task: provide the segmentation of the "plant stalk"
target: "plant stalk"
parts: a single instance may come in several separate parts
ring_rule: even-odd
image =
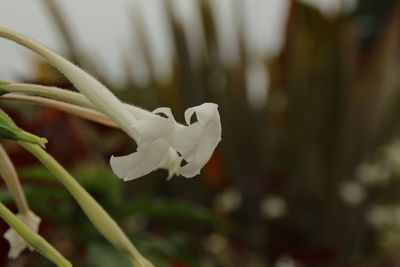
[[[73,265],[66,259],[53,247],[42,237],[34,232],[27,226],[23,223],[5,206],[0,202],[0,217],[1,217],[29,244],[38,252],[53,262],[59,267],[72,267]]]
[[[30,211],[29,206],[27,202],[18,176],[14,166],[7,153],[3,147],[0,142],[0,176],[2,177],[11,193],[12,194],[18,209],[20,213],[27,213]]]
[[[103,114],[95,110],[60,101],[42,97],[25,95],[17,94],[8,94],[0,97],[0,99],[9,100],[16,100],[25,101],[46,106],[51,108],[55,108],[83,118],[89,120],[114,128],[119,128],[113,121]]]
[[[73,196],[91,221],[102,234],[116,247],[126,254],[128,257],[136,267],[152,267],[153,265],[146,259],[145,259],[135,247],[117,224],[107,213],[67,171],[49,154],[43,149],[36,145],[24,142],[19,142],[22,146],[30,152],[45,166],[49,169],[68,190]]]

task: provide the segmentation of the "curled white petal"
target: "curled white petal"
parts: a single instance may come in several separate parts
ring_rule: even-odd
[[[208,162],[217,145],[221,139],[221,134],[222,130],[218,110],[218,105],[211,103],[205,103],[199,106],[190,108],[185,111],[185,119],[188,126],[179,128],[174,137],[172,143],[172,147],[177,150],[188,163],[179,170],[180,174],[188,178],[192,177],[198,174],[203,166]],[[190,119],[195,113],[198,120],[190,125]]]
[[[25,241],[13,228],[9,228],[5,233],[4,235],[3,235],[5,239],[7,239],[10,245],[10,249],[8,255],[9,258],[13,258],[13,259],[19,256],[19,255],[24,249],[28,247],[32,250],[32,249]],[[41,219],[37,215],[30,211],[26,212],[17,214],[17,217],[24,223],[32,230],[36,233],[38,232],[39,226]]]
[[[175,130],[175,122],[169,108],[159,108],[152,112],[155,113],[161,113],[167,116],[167,118],[156,116],[151,117],[137,121],[132,127],[139,137],[138,140],[138,147],[136,152],[126,156],[118,157],[111,157],[110,162],[112,168],[115,174],[126,181],[132,180],[147,174],[163,165],[172,168],[174,168],[172,156],[164,160],[169,152],[170,146],[170,139]],[[174,175],[174,170],[171,171]]]
[[[190,121],[194,113],[196,113],[196,114],[198,121],[201,125],[205,125],[211,121],[213,121],[217,118],[219,122],[219,120],[218,105],[214,103],[205,103],[203,104],[195,107],[189,108],[185,111],[185,120],[188,125],[190,125]]]
[[[169,144],[164,141],[165,140],[160,139],[147,146],[146,148],[125,156],[117,157],[112,156],[110,160],[111,167],[114,173],[119,177],[125,181],[136,179],[149,173],[157,168],[167,153],[169,148]]]

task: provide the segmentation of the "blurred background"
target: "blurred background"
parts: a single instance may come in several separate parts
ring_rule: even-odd
[[[121,132],[91,123],[58,111],[29,104],[2,100],[1,105],[21,127],[49,140],[47,150],[57,158],[121,225],[141,251],[158,266],[247,266],[251,267],[342,266],[400,266],[400,18],[400,0],[314,0],[300,1],[278,0],[207,0],[63,1],[59,0],[25,1],[2,0],[0,24],[30,36],[64,55],[102,81],[122,100],[151,110],[161,106],[171,107],[178,121],[182,122],[184,109],[206,102],[219,104],[223,130],[222,141],[199,177],[188,179],[176,177],[166,182],[166,171],[157,171],[135,181],[122,182],[109,170],[109,156],[129,154],[136,145]],[[33,158],[12,141],[4,144],[18,169],[30,205],[43,221],[39,232],[77,266],[130,266],[122,255],[99,235],[66,190]],[[0,40],[0,80],[28,82],[74,89],[65,78],[40,58],[6,40]],[[7,260],[8,243],[0,239],[0,266],[52,266],[36,253],[25,252],[16,260]],[[3,184],[0,189],[0,200],[15,210],[12,198]],[[0,225],[1,234],[8,228],[3,221]]]

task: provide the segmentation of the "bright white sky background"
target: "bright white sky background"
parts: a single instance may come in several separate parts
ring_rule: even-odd
[[[173,52],[168,33],[169,28],[164,21],[165,17],[160,4],[165,0],[54,0],[61,6],[80,45],[84,51],[88,51],[93,55],[99,56],[104,63],[102,67],[106,69],[113,81],[117,81],[122,75],[121,58],[127,56],[140,62],[141,55],[132,43],[133,36],[132,21],[128,17],[131,9],[138,8],[145,19],[146,31],[151,43],[153,58],[157,60],[158,72],[161,77],[167,76],[169,71],[168,64]],[[231,12],[232,3],[239,1],[244,1],[245,7],[243,11],[249,50],[253,52],[256,57],[270,57],[276,54],[282,45],[282,34],[284,30],[289,0],[211,0],[214,6],[220,33],[219,44],[226,56],[225,60],[229,63],[231,59],[228,54],[236,49]],[[9,28],[29,36],[61,54],[64,47],[55,29],[52,24],[46,9],[40,0],[0,0],[0,7],[1,12],[0,21],[0,26]],[[0,80],[16,81],[17,77],[32,75],[30,61],[33,56],[29,51],[8,41],[0,39]],[[193,7],[193,0],[174,0],[176,4],[176,11],[180,18],[185,21],[188,30],[194,33],[198,32],[197,26],[198,15]],[[319,7],[326,15],[332,15],[340,9],[340,3],[345,3],[345,8],[351,8],[356,0],[302,0]],[[202,43],[195,40],[191,46],[194,49]],[[193,34],[194,37],[201,39],[201,34]]]

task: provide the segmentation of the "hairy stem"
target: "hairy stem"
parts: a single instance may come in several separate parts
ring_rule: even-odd
[[[52,86],[47,86],[31,84],[23,83],[7,83],[9,84],[2,85],[1,88],[11,93],[20,93],[36,95],[55,99],[74,104],[80,106],[94,109],[98,110],[83,94],[60,88]],[[124,107],[132,114],[138,119],[146,118],[150,116],[154,116],[154,114],[146,110],[127,103],[123,103]]]

